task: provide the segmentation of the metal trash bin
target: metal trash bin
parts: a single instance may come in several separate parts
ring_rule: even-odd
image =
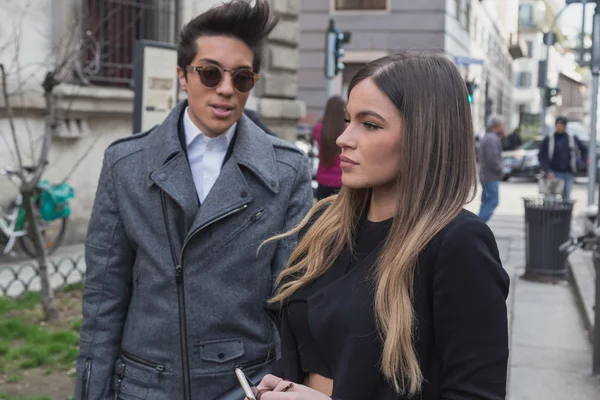
[[[526,262],[525,275],[532,276],[561,277],[566,276],[567,270],[567,253],[559,250],[560,245],[569,240],[573,202],[544,198],[524,198],[525,212],[525,232]]]

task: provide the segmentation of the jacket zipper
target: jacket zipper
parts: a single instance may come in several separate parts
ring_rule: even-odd
[[[83,400],[87,400],[87,397],[89,389],[89,383],[91,372],[91,359],[87,359],[85,363],[85,371],[82,380],[82,392],[81,399]]]
[[[121,349],[121,353],[124,357],[129,359],[135,362],[152,368],[157,370],[159,373],[164,371],[165,369],[165,365],[152,362],[134,355],[126,351],[122,350]]]
[[[183,243],[180,256],[178,261],[173,244],[171,233],[168,222],[168,214],[166,205],[165,192],[161,189],[161,203],[171,255],[175,268],[176,282],[178,298],[179,319],[180,329],[180,339],[182,358],[184,400],[191,400],[191,388],[187,336],[187,327],[185,309],[185,299],[183,287],[183,256],[185,248],[190,239],[197,233],[204,228],[225,218],[247,208],[247,204],[231,211],[215,219],[193,231],[186,239]]]

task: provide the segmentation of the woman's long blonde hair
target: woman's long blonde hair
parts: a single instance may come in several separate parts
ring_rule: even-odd
[[[394,386],[398,393],[413,395],[420,391],[423,379],[413,343],[416,320],[413,310],[413,284],[418,256],[426,246],[461,210],[474,196],[477,183],[472,121],[466,86],[457,69],[443,54],[406,51],[371,62],[355,75],[349,86],[349,94],[355,85],[365,79],[372,79],[397,107],[403,119],[400,173],[397,182],[398,207],[386,242],[379,257],[375,277],[376,289],[374,307],[378,329],[384,344],[380,367],[383,374]],[[351,189],[344,187],[338,196],[319,201],[296,228],[271,240],[295,234],[303,228],[318,210],[325,208],[324,212],[306,233],[292,254],[287,267],[278,277],[279,289],[270,302],[281,302],[323,274],[343,251],[352,249],[352,240],[357,223],[367,206],[371,189]]]

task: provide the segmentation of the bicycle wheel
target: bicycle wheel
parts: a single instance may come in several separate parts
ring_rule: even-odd
[[[61,245],[63,239],[66,231],[68,218],[66,217],[50,221],[45,221],[38,217],[38,220],[44,243],[49,255],[53,254],[57,248]],[[33,241],[27,235],[20,237],[19,242],[22,249],[29,257],[34,258],[37,256]],[[23,225],[24,230],[28,231],[29,225],[27,218],[25,218]]]

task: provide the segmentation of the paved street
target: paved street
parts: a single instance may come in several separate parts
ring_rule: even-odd
[[[600,400],[600,380],[591,376],[591,347],[572,291],[567,282],[557,284],[537,283],[521,280],[520,275],[524,273],[525,251],[522,197],[535,196],[537,192],[537,184],[524,181],[511,181],[500,185],[500,206],[489,224],[496,236],[504,267],[511,277],[511,291],[508,301],[511,347],[508,400],[560,400],[565,399]],[[575,201],[574,217],[587,205],[587,184],[575,184],[572,197]],[[479,193],[477,199],[467,207],[475,213],[479,208]]]

